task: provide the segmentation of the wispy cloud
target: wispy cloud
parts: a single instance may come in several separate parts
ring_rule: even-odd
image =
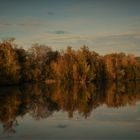
[[[67,34],[67,32],[62,30],[59,30],[54,32],[57,34]]]
[[[13,24],[9,23],[0,23],[1,26],[13,26]]]
[[[48,31],[47,33],[60,35],[63,34],[61,35],[65,34],[68,34],[70,32],[63,30],[57,30],[53,31]]]
[[[26,19],[23,21],[13,21],[15,22],[11,21],[1,21],[0,24],[2,26],[18,26],[27,27],[30,26],[28,27],[41,26],[47,24],[47,21],[43,20],[38,20],[30,19]]]
[[[118,39],[131,38],[139,38],[140,36],[140,32],[124,32],[126,33],[115,34],[105,35],[99,36],[99,38],[110,39]]]
[[[54,12],[49,11],[47,14],[51,16],[55,14]]]
[[[42,41],[47,39],[47,41],[54,42],[54,41],[65,42],[69,41],[76,42],[89,42],[94,43],[98,45],[101,44],[99,45],[105,44],[103,45],[108,45],[112,44],[117,43],[117,42],[121,44],[120,40],[121,41],[122,40],[128,44],[130,39],[135,40],[139,40],[140,34],[140,33],[126,33],[118,34],[102,35],[97,35],[99,36],[93,35],[88,35],[74,34],[67,32],[69,31],[58,30],[56,31],[48,31],[43,33],[39,33],[31,36],[27,38],[30,38],[30,40],[38,40]],[[60,35],[61,33],[61,37]]]
[[[43,24],[39,23],[20,23],[15,25],[20,26],[26,27],[29,26],[29,27],[33,26],[31,27],[36,26],[41,26]]]

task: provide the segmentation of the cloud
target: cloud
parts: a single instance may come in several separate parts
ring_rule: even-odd
[[[39,23],[20,23],[15,25],[22,26],[26,26],[24,27],[31,26],[41,26],[43,24]]]
[[[51,16],[55,14],[54,12],[50,12],[50,10],[47,14]]]
[[[29,30],[30,33],[28,33],[28,28],[27,27],[27,31],[26,35],[14,37],[18,38],[17,39],[17,44],[29,47],[33,44],[37,42],[37,43],[46,44],[49,46],[51,46],[55,49],[63,49],[67,46],[71,46],[75,48],[75,49],[84,44],[88,46],[89,48],[94,50],[95,51],[100,53],[101,54],[105,54],[109,52],[118,52],[133,53],[138,56],[140,55],[140,48],[138,47],[140,43],[140,33],[139,31],[135,32],[130,32],[114,33],[110,33],[90,34],[77,32],[73,32],[70,30],[66,30],[62,28],[59,29],[61,30],[53,29],[50,31],[38,30],[33,28],[32,27],[33,31]],[[38,25],[33,25],[36,26]]]
[[[2,18],[0,18],[0,26],[12,26],[13,24],[13,23],[6,20]]]
[[[23,21],[19,20],[21,21],[13,21],[15,22],[11,21],[1,21],[0,24],[2,26],[13,26],[18,27],[16,26],[28,27],[41,26],[46,25],[47,21],[46,20],[34,19],[24,19]]]
[[[64,34],[68,34],[68,32],[63,30],[58,30],[54,31],[48,31],[48,33],[53,34],[58,34],[56,35]]]
[[[118,39],[131,38],[139,38],[140,36],[140,32],[136,33],[125,33],[115,34],[104,36],[101,37],[105,38]]]
[[[57,34],[66,34],[68,32],[61,30],[59,30],[54,32]]]
[[[128,44],[133,44],[140,43],[140,39],[139,41],[140,36],[140,32],[131,32],[129,33],[125,32],[127,33],[113,34],[108,35],[110,34],[99,35],[95,37],[97,38],[93,39],[93,42],[94,40],[97,44],[98,43],[103,45],[105,43],[109,44],[108,43],[112,45],[117,44],[117,45],[120,44],[124,44],[122,45],[127,44],[129,46]],[[92,41],[92,37],[91,40]]]
[[[0,25],[5,26],[12,26],[14,24],[8,23],[0,23]]]

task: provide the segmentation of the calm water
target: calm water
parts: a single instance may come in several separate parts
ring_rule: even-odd
[[[70,139],[74,140],[115,139],[119,139],[123,140],[127,139],[138,140],[140,139],[140,83],[136,82],[132,82],[127,84],[121,83],[116,84],[114,83],[110,83],[106,85],[102,86],[92,84],[90,85],[83,85],[77,84],[69,86],[67,85],[59,85],[55,84],[51,85],[26,85],[19,87],[1,87],[0,90],[0,140],[23,140],[27,139],[32,140],[47,140],[51,139],[52,140],[56,139],[65,140]]]

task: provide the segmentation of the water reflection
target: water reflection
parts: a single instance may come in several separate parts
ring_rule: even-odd
[[[15,133],[14,129],[18,124],[17,117],[22,117],[27,113],[37,120],[41,119],[46,118],[52,114],[56,111],[63,111],[67,112],[69,117],[72,119],[74,112],[78,112],[82,117],[87,118],[93,110],[104,104],[105,104],[109,107],[117,108],[122,106],[131,105],[135,105],[140,99],[140,89],[139,82],[130,82],[128,83],[109,83],[106,85],[91,84],[87,85],[76,84],[72,85],[62,85],[56,84],[50,85],[40,84],[26,85],[18,87],[0,87],[0,121],[3,127],[4,133]],[[63,127],[65,126],[60,126]]]

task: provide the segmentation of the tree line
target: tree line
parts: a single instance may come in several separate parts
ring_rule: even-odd
[[[35,82],[42,81],[51,82],[55,81],[64,82],[79,82],[83,83],[90,82],[94,82],[117,81],[132,81],[140,79],[140,58],[135,56],[131,54],[126,55],[125,53],[115,53],[104,55],[100,55],[94,51],[90,51],[86,45],[77,50],[72,49],[72,47],[67,47],[66,51],[60,50],[62,51],[54,51],[49,47],[45,45],[35,44],[31,46],[28,50],[21,48],[14,44],[13,39],[8,39],[0,42],[0,84],[14,84],[28,82]]]

